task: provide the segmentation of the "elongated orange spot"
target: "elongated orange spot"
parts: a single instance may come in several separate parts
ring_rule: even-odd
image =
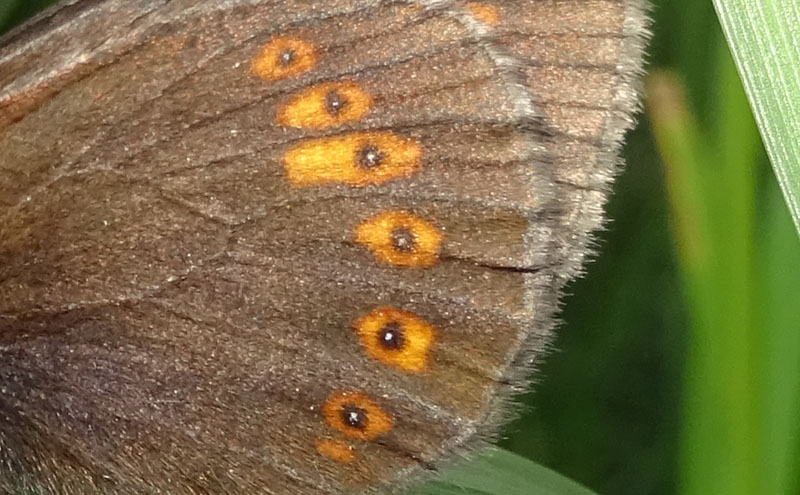
[[[393,179],[408,176],[420,167],[423,152],[419,143],[413,139],[399,137],[390,132],[359,132],[335,137],[315,139],[302,142],[289,150],[284,157],[284,164],[288,179],[296,187],[341,183],[356,186],[365,186],[373,184],[381,184]]]
[[[316,448],[318,452],[338,462],[345,463],[349,463],[355,460],[355,448],[341,441],[330,439],[321,439],[316,442]]]
[[[276,121],[281,125],[292,127],[312,129],[322,129],[350,122],[357,121],[364,117],[371,108],[372,102],[370,97],[358,84],[351,82],[334,82],[319,84],[303,91],[296,95],[284,106],[279,110]]]
[[[429,324],[412,313],[388,307],[381,307],[372,311],[355,322],[354,327],[362,345],[369,356],[385,364],[407,372],[421,372],[426,370],[430,350],[434,340],[434,328]]]
[[[486,24],[492,26],[497,24],[500,19],[500,14],[498,8],[492,5],[480,2],[468,2],[466,5],[467,10],[477,19]]]
[[[356,226],[355,238],[356,242],[366,247],[375,257],[380,262],[396,266],[420,268],[432,266],[437,262],[443,236],[437,228],[427,221],[417,216],[404,211],[396,211],[384,212]]]
[[[322,408],[322,412],[328,425],[347,436],[362,441],[370,441],[390,431],[394,425],[392,418],[374,401],[362,393],[354,391],[334,392],[326,401]]]
[[[309,43],[299,38],[278,36],[271,39],[262,49],[252,62],[251,71],[263,79],[269,81],[275,81],[304,73],[314,67],[318,58],[314,47]]]

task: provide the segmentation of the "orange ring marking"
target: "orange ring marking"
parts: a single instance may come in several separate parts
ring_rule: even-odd
[[[427,370],[429,354],[434,341],[434,327],[412,313],[385,306],[376,309],[358,319],[354,325],[354,329],[357,334],[362,345],[368,355],[384,364],[397,368],[402,371],[418,373]]]
[[[418,268],[430,267],[437,262],[443,238],[442,233],[433,225],[422,218],[404,211],[396,210],[384,212],[363,222],[356,227],[355,238],[356,242],[366,247],[379,262],[395,266]]]
[[[392,418],[374,401],[362,393],[354,391],[335,392],[329,396],[322,408],[322,413],[328,425],[350,438],[365,441],[370,441],[390,431],[395,426]]]
[[[284,36],[277,36],[270,40],[253,60],[251,66],[251,71],[266,81],[275,81],[302,74],[313,68],[316,64],[318,57],[314,48],[311,44],[301,38]]]
[[[420,145],[416,140],[400,137],[391,132],[358,132],[339,136],[315,139],[304,141],[288,150],[284,156],[284,165],[288,180],[294,187],[304,187],[338,183],[361,187],[385,182],[410,175],[420,167],[423,153]]]
[[[285,105],[279,110],[276,120],[279,125],[290,127],[310,129],[323,129],[362,119],[370,111],[372,104],[372,99],[358,84],[351,82],[332,82],[315,85],[297,94]]]

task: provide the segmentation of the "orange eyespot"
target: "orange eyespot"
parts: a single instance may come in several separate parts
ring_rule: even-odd
[[[313,46],[300,38],[292,37],[276,37],[266,44],[252,62],[251,71],[263,79],[269,81],[275,81],[304,73],[313,68],[317,61],[317,55]]]
[[[468,11],[477,19],[485,24],[492,26],[498,23],[500,19],[500,14],[497,7],[489,4],[478,2],[468,2],[465,6]]]
[[[328,439],[321,439],[316,442],[316,448],[319,453],[335,461],[343,463],[349,463],[355,460],[356,451],[354,447],[338,440]]]
[[[356,242],[366,247],[375,257],[380,262],[395,266],[419,268],[433,266],[437,261],[443,237],[441,232],[429,222],[417,216],[404,211],[389,211],[380,214],[356,226],[355,238]]]
[[[322,412],[328,424],[338,431],[351,438],[363,441],[370,441],[390,431],[394,425],[392,418],[375,402],[360,392],[350,391],[333,393],[326,401],[322,408]]]
[[[305,141],[290,149],[284,156],[284,165],[288,180],[296,187],[312,186],[333,183],[340,183],[361,187],[373,184],[381,184],[393,179],[408,176],[421,166],[422,149],[419,143],[413,139],[399,137],[390,132],[360,132],[335,137],[315,139]]]
[[[372,101],[369,95],[358,85],[352,82],[335,82],[316,85],[296,95],[284,106],[280,110],[276,119],[279,124],[284,126],[311,129],[322,129],[359,120],[367,114],[371,107]]]
[[[359,337],[361,343],[369,356],[385,364],[407,372],[421,372],[426,369],[431,346],[434,340],[434,328],[426,322],[412,313],[388,307],[381,307],[372,311],[355,322],[354,328]]]

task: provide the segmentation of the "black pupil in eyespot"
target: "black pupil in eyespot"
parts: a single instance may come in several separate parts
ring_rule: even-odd
[[[332,90],[327,93],[325,97],[325,105],[327,110],[329,114],[334,115],[338,115],[347,103],[346,101],[338,91]]]
[[[402,252],[408,252],[413,251],[415,244],[415,236],[407,227],[397,227],[391,233],[391,242],[395,249]]]
[[[378,335],[379,343],[381,346],[388,350],[397,350],[403,347],[405,338],[403,333],[402,326],[396,320],[385,324],[381,329]]]
[[[379,166],[383,160],[383,155],[377,147],[370,145],[366,145],[359,149],[357,156],[357,162],[360,167],[367,170],[375,168]]]
[[[351,404],[346,404],[341,411],[341,417],[344,423],[350,427],[362,430],[366,428],[368,423],[367,413],[364,409]]]
[[[279,63],[285,67],[291,64],[294,60],[295,56],[295,52],[290,49],[286,49],[279,54]]]

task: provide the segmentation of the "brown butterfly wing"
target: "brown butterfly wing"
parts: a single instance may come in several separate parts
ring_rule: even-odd
[[[592,234],[603,226],[604,210],[612,182],[619,168],[619,152],[625,132],[633,126],[633,113],[638,107],[638,82],[643,63],[643,48],[648,34],[644,0],[487,0],[483,2],[462,1],[462,5],[492,30],[496,41],[516,57],[523,66],[526,82],[535,105],[544,117],[544,127],[551,138],[545,143],[552,162],[558,197],[559,219],[555,230],[554,259],[562,265],[558,278],[568,280],[580,273],[585,257],[591,250]]]
[[[522,373],[531,350],[543,347],[556,297],[550,269],[554,180],[540,121],[518,68],[479,23],[443,2],[393,2],[374,0],[222,2],[69,2],[8,39],[0,56],[3,90],[0,99],[0,149],[4,150],[0,191],[0,279],[1,487],[8,491],[31,488],[47,493],[349,493],[404,483],[412,474],[433,470],[444,455],[470,446],[496,429],[498,411]]]

